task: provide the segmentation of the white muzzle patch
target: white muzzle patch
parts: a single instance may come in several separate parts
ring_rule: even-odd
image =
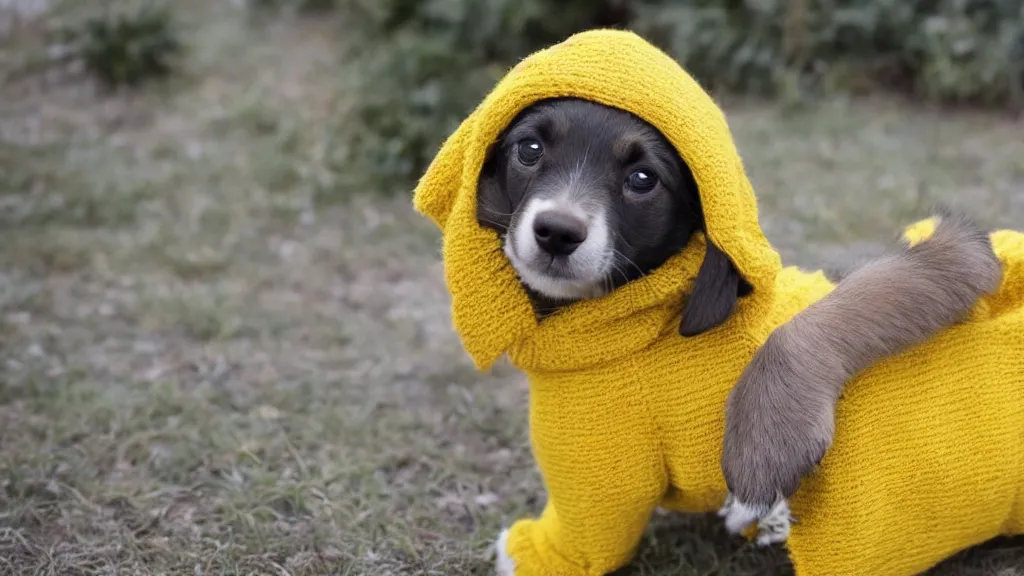
[[[505,252],[523,282],[539,293],[550,298],[572,300],[597,297],[604,293],[603,288],[612,262],[609,229],[604,209],[588,211],[581,207],[580,203],[573,201],[567,192],[555,199],[530,199],[505,241]],[[534,233],[534,224],[538,214],[549,210],[567,212],[587,224],[587,238],[569,255],[562,257],[552,257],[539,246]]]

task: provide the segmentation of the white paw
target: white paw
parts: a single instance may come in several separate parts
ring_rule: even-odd
[[[507,542],[509,535],[508,529],[501,532],[494,546],[496,559],[495,566],[495,571],[497,576],[514,576],[515,568],[515,563],[508,554],[507,549]]]
[[[782,543],[787,540],[791,530],[791,524],[795,522],[786,499],[779,497],[768,513],[758,521],[758,535],[755,542],[760,546],[767,546],[773,544]]]
[[[740,534],[745,528],[768,512],[768,510],[758,507],[751,507],[738,500],[729,493],[723,506],[718,512],[719,517],[724,517],[726,528],[730,534]]]
[[[767,546],[773,544],[785,542],[790,534],[791,524],[796,522],[792,516],[787,500],[780,495],[773,506],[769,508],[748,505],[736,499],[733,495],[729,494],[717,515],[725,519],[726,529],[732,534],[739,534],[755,521],[757,521],[758,531],[756,542],[759,546]]]

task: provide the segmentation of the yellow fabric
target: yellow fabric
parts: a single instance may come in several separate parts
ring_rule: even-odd
[[[530,440],[549,495],[541,517],[515,522],[507,546],[520,576],[605,574],[629,562],[653,509],[660,505],[684,512],[709,512],[721,506],[726,490],[720,469],[725,398],[744,367],[771,330],[832,289],[823,275],[784,267],[759,228],[755,198],[721,111],[699,85],[666,55],[630,32],[598,30],[580,34],[522,60],[449,138],[416,188],[415,207],[442,228],[446,280],[451,291],[453,323],[468,353],[482,370],[505,354],[530,377]],[[853,379],[838,407],[836,441],[818,470],[805,481],[791,503],[798,519],[787,545],[799,575],[913,574],[961,549],[1000,534],[1024,533],[1024,235],[1003,230],[992,235],[1006,274],[1001,290],[980,304],[970,322],[947,330],[931,342],[884,361]],[[494,232],[478,226],[475,217],[476,185],[486,151],[518,112],[541,99],[563,96],[578,97],[630,111],[662,131],[691,168],[699,187],[710,236],[754,287],[725,325],[693,339],[676,333],[684,300],[703,256],[705,239],[699,236],[661,268],[605,297],[574,305],[538,323]],[[931,223],[925,221],[906,231],[915,242],[931,233]]]

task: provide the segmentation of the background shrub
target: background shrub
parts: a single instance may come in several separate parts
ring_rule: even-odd
[[[629,3],[621,0],[426,0],[391,0],[379,3],[367,2],[361,15],[371,33],[356,57],[363,62],[365,82],[357,112],[364,127],[354,148],[371,178],[383,183],[407,182],[423,171],[439,145],[507,69],[508,65],[533,50],[560,40],[578,30],[599,26],[624,26],[632,19]]]
[[[1020,106],[1024,75],[1024,3],[1020,0],[779,0],[695,1],[677,2],[663,1],[645,2],[635,27],[674,55],[703,82],[713,89],[774,94],[795,78],[803,89],[845,90],[896,89],[929,101]]]
[[[173,72],[183,51],[183,47],[169,4],[149,1],[141,2],[116,2],[64,11],[65,20],[58,20],[55,26],[63,51],[82,61],[86,70],[109,87],[136,86],[146,81],[167,76]]]
[[[273,10],[290,11],[302,13],[316,13],[329,11],[337,7],[341,4],[340,0],[248,0],[250,6],[258,10]]]

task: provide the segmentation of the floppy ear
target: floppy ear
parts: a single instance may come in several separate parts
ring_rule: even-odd
[[[502,185],[499,176],[501,168],[497,152],[500,148],[495,144],[490,147],[481,171],[477,187],[477,208],[476,213],[478,222],[481,226],[492,229],[500,233],[506,232],[511,220],[512,207],[511,200]]]
[[[679,330],[680,334],[685,337],[696,336],[717,326],[724,322],[732,312],[739,297],[751,293],[752,287],[740,275],[736,268],[725,253],[709,240],[706,245],[706,253],[684,310]]]

